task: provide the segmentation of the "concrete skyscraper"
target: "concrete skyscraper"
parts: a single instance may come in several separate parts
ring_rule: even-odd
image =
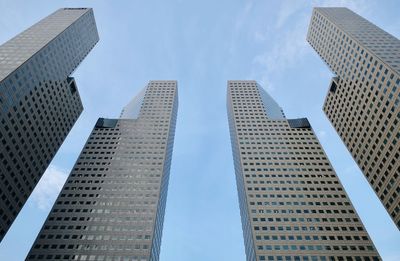
[[[230,131],[240,208],[247,261],[279,260],[284,261],[381,260],[365,229],[324,152],[307,119],[287,119],[278,104],[254,81],[228,81],[227,103]]]
[[[2,239],[51,161],[83,109],[75,81],[70,75],[99,40],[93,12],[91,8],[62,8],[0,46],[0,218],[0,240]]]
[[[144,261],[158,261],[165,209],[178,105],[177,81],[151,81],[123,110],[119,119],[99,119],[56,201],[26,260],[49,260]]]
[[[400,41],[393,36],[346,8],[314,8],[307,36],[307,40],[325,62],[335,75],[332,79],[323,109],[332,124],[397,226],[400,230],[400,105]]]

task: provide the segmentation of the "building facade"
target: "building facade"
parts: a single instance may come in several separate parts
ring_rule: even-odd
[[[36,240],[26,260],[46,260],[151,261],[159,260],[159,255],[164,216],[178,105],[177,81],[151,81],[123,110],[119,119],[108,119],[100,118],[97,122]]]
[[[247,261],[281,260],[288,261],[381,260],[365,229],[320,144],[307,119],[287,119],[278,104],[254,81],[228,81],[227,105],[231,139],[245,246]]]
[[[93,10],[86,8],[65,8],[57,11],[0,46],[0,199],[0,240],[2,239],[26,201],[79,116],[83,109],[75,81],[70,75],[99,40],[94,17]]]
[[[321,57],[335,75],[331,81],[329,89],[323,108],[325,113],[390,215],[396,225],[400,230],[400,105],[400,41],[393,36],[346,8],[314,8],[308,32],[307,39],[310,44]]]

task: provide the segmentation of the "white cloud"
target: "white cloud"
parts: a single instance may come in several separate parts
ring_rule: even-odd
[[[36,207],[42,210],[46,210],[50,208],[58,195],[68,176],[66,172],[57,168],[56,166],[50,165],[44,174],[34,190],[31,197]]]
[[[297,25],[291,32],[281,35],[273,45],[272,48],[270,48],[264,53],[255,57],[254,62],[265,66],[269,72],[275,72],[280,71],[284,69],[288,66],[293,64],[304,52],[307,46],[305,40],[306,27],[305,27],[303,22],[302,25]]]
[[[291,16],[300,10],[304,5],[305,4],[301,1],[282,1],[279,9],[277,18],[276,23],[275,25],[276,29],[280,29],[288,20]]]
[[[243,10],[239,15],[236,20],[236,22],[235,27],[236,31],[240,31],[242,28],[253,6],[253,2],[251,1],[247,1]]]
[[[243,9],[237,16],[235,20],[236,20],[235,26],[233,32],[229,49],[229,53],[232,54],[236,53],[235,52],[235,45],[237,40],[240,35],[240,33],[246,21],[247,20],[253,6],[253,2],[249,0],[248,0],[245,5]]]
[[[273,74],[279,74],[289,67],[295,65],[298,60],[309,50],[305,38],[307,30],[308,18],[306,17],[302,17],[301,21],[295,25],[292,30],[283,34],[276,32],[272,35],[276,35],[276,39],[271,43],[272,45],[263,53],[256,56],[253,60],[253,64],[260,66],[262,71],[261,78],[261,82],[267,83]]]
[[[265,33],[259,32],[261,31],[256,31],[254,34],[254,38],[256,42],[263,42],[267,40],[267,34]]]
[[[312,51],[307,42],[306,38],[312,7],[319,6],[345,6],[358,13],[369,13],[373,8],[373,3],[362,0],[355,2],[351,2],[344,0],[335,1],[319,0],[315,0],[307,6],[307,2],[303,1],[286,1],[282,2],[277,13],[277,18],[275,24],[271,27],[275,30],[270,31],[266,30],[267,35],[259,31],[254,31],[254,38],[256,42],[260,42],[266,39],[270,40],[268,47],[265,51],[254,57],[253,62],[257,69],[255,69],[258,73],[253,72],[252,75],[260,75],[260,83],[265,83],[264,87],[273,86],[272,77],[275,74],[282,74],[289,68],[296,65],[305,56]],[[281,30],[283,26],[290,27],[286,30]],[[282,34],[283,31],[287,33]],[[271,90],[275,89],[271,87]]]
[[[321,129],[318,133],[318,137],[321,139],[324,139],[326,136],[326,131],[322,130]]]

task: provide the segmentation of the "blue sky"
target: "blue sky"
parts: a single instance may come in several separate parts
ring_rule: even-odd
[[[25,258],[53,203],[98,117],[117,117],[123,107],[149,80],[166,79],[178,80],[179,96],[179,108],[161,252],[161,261],[184,261],[245,260],[243,242],[226,111],[226,80],[231,79],[256,79],[279,103],[288,117],[308,117],[347,192],[383,259],[391,261],[400,260],[400,234],[322,111],[322,106],[332,74],[305,40],[312,6],[347,6],[395,36],[400,37],[399,1],[366,0],[362,1],[315,1],[303,0],[281,1],[238,1],[234,0],[202,1],[165,0],[161,1],[113,1],[105,0],[87,1],[37,0],[33,1],[11,0],[0,0],[0,45],[60,7],[93,7],[101,40],[74,73],[85,109],[27,203],[0,245],[0,260],[19,261]]]

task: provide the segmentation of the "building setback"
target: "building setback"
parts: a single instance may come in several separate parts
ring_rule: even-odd
[[[314,8],[307,36],[307,40],[328,66],[335,75],[331,81],[328,93],[323,108],[325,113],[383,204],[396,225],[400,230],[400,105],[400,41],[396,38],[350,10],[346,8]]]
[[[83,109],[75,81],[70,75],[99,40],[93,12],[91,8],[62,8],[0,46],[0,242],[26,201],[79,116]]]
[[[151,81],[123,110],[119,119],[99,119],[96,124],[36,240],[26,260],[69,260],[124,261],[159,261],[159,255],[168,184],[178,105],[177,81]]]
[[[254,81],[228,81],[227,103],[230,131],[236,177],[247,261],[280,260],[288,261],[381,260],[365,229],[324,152],[307,119],[287,119],[278,104]]]

